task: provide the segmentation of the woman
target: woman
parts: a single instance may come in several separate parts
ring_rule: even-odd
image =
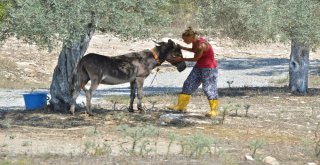
[[[184,58],[178,57],[173,60],[177,62],[184,61],[195,61],[196,63],[183,85],[182,92],[178,97],[178,105],[167,107],[170,109],[176,111],[185,111],[190,99],[191,94],[202,84],[204,93],[205,93],[209,101],[211,111],[206,114],[207,117],[214,117],[218,115],[218,108],[219,102],[218,97],[217,84],[218,68],[217,62],[214,57],[214,52],[212,47],[205,39],[200,37],[197,32],[192,29],[190,26],[182,35],[183,41],[187,44],[192,44],[192,48],[188,48],[178,45],[182,49],[187,51],[194,52],[194,58]]]

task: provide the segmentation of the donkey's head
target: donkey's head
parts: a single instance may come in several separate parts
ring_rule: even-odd
[[[184,61],[178,62],[172,62],[172,58],[173,59],[176,57],[183,57],[182,54],[181,49],[170,39],[169,38],[168,42],[159,42],[158,41],[157,46],[158,44],[157,49],[159,52],[159,59],[162,61],[167,61],[176,67],[179,72],[183,71],[186,67],[186,63]]]

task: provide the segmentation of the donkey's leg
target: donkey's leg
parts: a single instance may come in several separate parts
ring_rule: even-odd
[[[70,103],[71,107],[70,105],[70,112],[73,116],[74,115],[75,109],[76,100],[80,93],[80,88],[75,89],[72,93],[72,97]]]
[[[83,79],[85,80],[76,80],[73,85],[74,85],[74,86],[71,93],[70,109],[71,110],[69,110],[72,115],[74,115],[75,111],[76,100],[77,98],[80,94],[81,89],[84,89],[85,91],[85,86],[88,81],[88,79]]]
[[[134,81],[132,82],[130,82],[130,99],[129,112],[134,112],[133,106],[134,100],[136,96],[136,82]]]
[[[144,111],[143,110],[142,105],[142,99],[144,95],[143,90],[143,85],[145,78],[141,77],[137,77],[136,79],[137,89],[137,94],[138,100],[137,107],[140,112]]]
[[[89,90],[85,90],[84,88],[86,97],[87,105],[87,110],[86,112],[90,115],[92,116],[93,115],[91,109],[91,102],[92,96],[94,92],[97,88],[99,84],[99,81],[95,80],[91,80],[91,85]]]

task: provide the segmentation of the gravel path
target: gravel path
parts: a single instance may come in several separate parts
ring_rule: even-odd
[[[233,87],[257,87],[272,86],[271,80],[283,79],[288,76],[288,59],[275,58],[273,59],[268,58],[264,59],[244,59],[219,59],[219,71],[218,88],[224,88],[228,87],[228,82],[234,81],[231,85]],[[144,86],[144,90],[145,94],[162,93],[167,93],[180,92],[184,81],[192,69],[193,63],[188,63],[188,66],[186,70],[180,73],[176,71],[172,72],[158,73],[155,78],[155,73],[150,75],[146,80]],[[0,89],[0,110],[24,109],[24,105],[23,94],[29,91],[19,90]],[[106,95],[129,95],[129,83],[111,86],[109,85],[100,85],[92,101],[95,102],[97,99]],[[312,60],[310,64],[310,73],[315,73],[320,63],[320,60]],[[78,103],[84,102],[85,98],[82,93],[77,100]],[[40,91],[44,92],[48,92],[48,88]]]

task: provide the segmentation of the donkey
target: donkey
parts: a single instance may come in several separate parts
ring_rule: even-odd
[[[120,84],[130,82],[130,99],[129,112],[134,112],[133,107],[134,100],[136,96],[136,89],[138,98],[137,108],[141,113],[142,109],[143,87],[144,80],[154,68],[161,65],[165,61],[167,61],[176,67],[179,72],[183,71],[186,67],[185,62],[173,62],[172,59],[176,57],[182,57],[181,49],[171,40],[169,38],[168,42],[157,42],[155,47],[151,49],[138,52],[134,52],[113,57],[110,57],[92,53],[85,55],[79,62],[73,74],[71,86],[71,93],[72,97],[70,103],[70,111],[72,115],[74,115],[76,98],[79,96],[81,89],[84,90],[86,97],[86,112],[90,115],[92,115],[91,108],[91,100],[93,93],[97,88],[100,83],[111,85]],[[86,89],[85,86],[91,79],[91,84],[90,89]]]

